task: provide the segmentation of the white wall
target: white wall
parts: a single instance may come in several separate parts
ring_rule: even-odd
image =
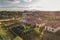
[[[55,30],[55,29],[48,26],[45,26],[45,30],[49,31],[50,32],[54,32]]]

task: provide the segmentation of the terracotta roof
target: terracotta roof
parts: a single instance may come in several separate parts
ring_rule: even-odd
[[[20,19],[24,21],[22,21],[20,22],[26,21],[24,23],[35,25],[36,24],[42,24],[43,23],[42,19],[38,16],[37,15],[37,14],[34,15],[32,14],[29,15],[28,14],[26,18],[24,18]]]
[[[46,26],[53,27],[51,28],[56,28],[60,27],[60,23],[59,23],[56,21],[51,21],[47,23]]]

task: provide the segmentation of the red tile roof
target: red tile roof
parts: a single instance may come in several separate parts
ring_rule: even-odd
[[[28,14],[26,18],[21,18],[25,20],[25,23],[34,25],[38,24],[42,24],[43,22],[39,15],[38,14],[34,14],[33,16],[33,14],[29,14],[29,16]]]
[[[59,23],[56,21],[51,21],[47,23],[46,26],[53,27],[51,28],[56,28],[60,27],[60,23]]]

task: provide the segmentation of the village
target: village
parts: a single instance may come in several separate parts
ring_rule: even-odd
[[[16,36],[22,37],[18,40],[22,39],[20,40],[60,40],[60,12],[58,11],[25,11],[21,12],[17,11],[15,12],[11,11],[13,12],[3,11],[1,12],[0,13],[0,28],[2,28],[7,32],[8,36],[11,36],[9,37],[10,39],[9,40],[16,40],[14,39],[18,37]],[[1,38],[4,39],[4,38],[5,37]],[[2,34],[1,32],[0,34]],[[9,39],[5,39],[7,40]],[[10,34],[11,35],[9,35],[9,34]],[[38,35],[39,35],[39,36],[38,37]],[[54,37],[54,38],[53,39],[53,37]]]

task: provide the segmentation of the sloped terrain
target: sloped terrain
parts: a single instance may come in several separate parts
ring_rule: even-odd
[[[31,11],[27,12],[29,11],[20,12],[16,11],[18,12],[11,12],[4,11],[0,12],[0,29],[1,27],[0,32],[0,39],[2,40],[6,39],[7,40],[60,40],[60,36],[59,35],[58,37],[59,34],[60,35],[60,34],[59,32],[58,34],[57,36],[57,33],[55,34],[54,32],[54,34],[50,32],[51,33],[47,32],[43,32],[45,31],[43,30],[45,26],[45,25],[40,27],[35,25],[37,24],[41,25],[39,24],[44,23],[48,25],[47,23],[51,21],[55,21],[52,23],[55,24],[53,23],[57,21],[57,24],[60,23],[60,12],[59,11],[53,12],[46,11],[48,12],[44,11]],[[27,23],[21,22],[20,20],[22,19],[27,20]],[[54,24],[53,26],[55,26]],[[51,23],[51,25],[52,25],[52,24]],[[1,34],[2,34],[2,35],[1,36]]]

